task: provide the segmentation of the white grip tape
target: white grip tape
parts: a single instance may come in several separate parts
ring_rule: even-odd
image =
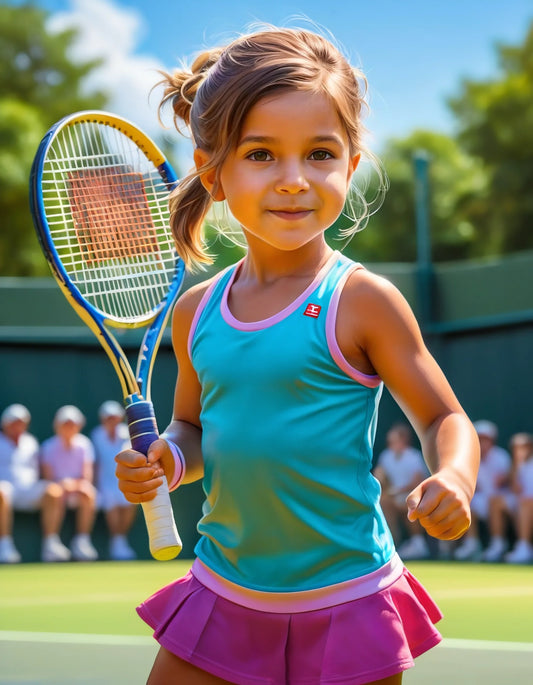
[[[149,537],[150,551],[153,557],[158,560],[169,560],[175,558],[180,552],[182,548],[182,543],[178,533],[174,518],[167,482],[164,477],[162,485],[158,488],[156,497],[151,501],[143,503],[142,506]]]

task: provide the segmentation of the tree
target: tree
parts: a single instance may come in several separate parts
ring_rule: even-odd
[[[478,232],[484,236],[486,252],[495,254],[533,248],[533,157],[533,22],[521,46],[499,45],[498,52],[500,70],[495,78],[483,81],[464,80],[458,95],[449,101],[459,126],[458,140],[465,150],[482,163],[489,177],[488,185],[483,204],[478,206],[474,219]]]
[[[28,182],[32,160],[40,140],[50,125],[66,114],[82,109],[101,108],[105,105],[105,96],[100,93],[85,95],[82,89],[82,81],[98,63],[93,61],[83,64],[72,64],[68,57],[68,50],[75,37],[75,32],[71,30],[52,35],[46,31],[47,13],[28,4],[18,7],[0,4],[0,112],[0,212],[3,222],[0,238],[0,275],[5,276],[36,275],[48,274],[49,270],[41,254],[33,228],[28,203]]]
[[[423,150],[430,157],[430,222],[434,260],[439,261],[468,257],[473,253],[478,235],[470,216],[480,196],[485,195],[486,177],[481,165],[462,151],[454,139],[446,135],[429,131],[419,130],[404,139],[389,140],[381,157],[391,183],[381,208],[370,220],[367,228],[361,234],[356,234],[346,250],[355,258],[365,261],[398,261],[411,262],[416,260],[415,187],[413,158],[416,151]]]

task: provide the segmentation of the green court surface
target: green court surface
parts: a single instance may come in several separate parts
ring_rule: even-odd
[[[136,615],[135,606],[151,593],[188,570],[190,560],[169,562],[145,562],[48,565],[30,564],[0,568],[0,683],[4,685],[19,684],[115,684],[141,685],[145,682],[157,649],[148,628]],[[415,668],[405,674],[403,683],[442,685],[456,682],[460,685],[532,684],[533,680],[533,566],[492,565],[420,562],[408,566],[434,597],[445,616],[439,627],[444,637],[443,644],[417,659]]]

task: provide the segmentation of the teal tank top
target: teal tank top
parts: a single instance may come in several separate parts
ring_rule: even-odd
[[[203,485],[206,497],[198,529],[201,535],[195,551],[199,559],[218,575],[244,587],[262,591],[289,592],[319,588],[354,579],[378,569],[392,558],[395,548],[379,504],[380,486],[371,473],[373,445],[382,386],[380,377],[363,375],[348,364],[335,341],[335,322],[338,302],[346,278],[353,269],[362,267],[335,252],[308,288],[291,305],[266,320],[246,323],[235,320],[228,307],[228,295],[239,265],[227,269],[207,291],[195,315],[189,338],[189,353],[201,385],[202,450],[205,467]]]

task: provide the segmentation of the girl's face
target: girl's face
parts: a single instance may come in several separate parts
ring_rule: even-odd
[[[265,243],[276,249],[286,251],[297,249],[316,239],[323,240],[323,233],[337,218],[343,209],[350,180],[359,160],[359,155],[350,156],[347,134],[334,107],[325,95],[301,91],[294,91],[263,99],[251,109],[245,120],[238,144],[222,165],[216,185],[213,179],[201,179],[207,187],[213,181],[210,189],[216,200],[226,199],[230,210],[243,229],[248,240],[256,244]]]

